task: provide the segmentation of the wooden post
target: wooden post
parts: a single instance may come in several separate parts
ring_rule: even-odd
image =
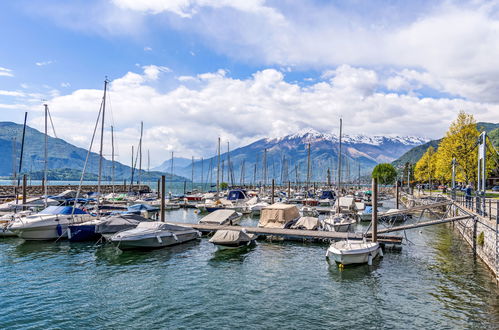
[[[378,198],[378,194],[377,179],[373,177],[372,182],[372,226],[371,224],[372,230],[372,240],[373,242],[377,242],[377,224],[378,208],[377,210],[378,204],[377,205]]]
[[[396,209],[399,209],[399,183],[400,182],[396,181]]]
[[[124,192],[128,191],[126,189],[126,179],[124,179],[123,182],[123,192]]]
[[[165,181],[165,175],[162,175],[161,180],[161,195],[160,193],[161,198],[160,217],[160,221],[165,222]]]
[[[159,178],[157,181],[157,196],[160,197],[161,195],[160,184],[161,180]]]
[[[23,205],[26,204],[27,195],[27,191],[26,187],[27,183],[27,179],[26,174],[23,174],[23,179],[22,192],[23,198],[22,196],[22,201]],[[25,209],[24,206],[23,209]]]
[[[290,192],[291,188],[291,184],[289,180],[288,183],[288,203],[291,197]]]
[[[275,185],[275,181],[276,180],[272,179],[272,184],[271,199],[271,204],[274,204],[274,197]]]

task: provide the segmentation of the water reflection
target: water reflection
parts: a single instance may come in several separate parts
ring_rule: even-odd
[[[232,249],[219,249],[216,247],[213,248],[217,250],[215,250],[212,257],[208,262],[214,264],[222,262],[243,262],[252,250],[256,249],[256,244],[251,245]]]
[[[138,265],[154,261],[159,261],[163,262],[168,260],[175,256],[178,258],[182,258],[182,254],[185,254],[191,250],[196,249],[199,245],[199,239],[181,244],[154,250],[137,250],[123,251],[111,244],[106,244],[95,251],[96,263],[98,264],[113,265]]]

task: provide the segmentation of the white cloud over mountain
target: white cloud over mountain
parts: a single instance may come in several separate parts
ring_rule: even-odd
[[[131,144],[137,145],[141,119],[145,125],[144,149],[150,149],[152,161],[156,164],[167,157],[170,150],[175,150],[176,154],[186,156],[208,156],[214,153],[218,136],[230,141],[233,147],[241,146],[261,137],[277,137],[296,132],[309,126],[320,131],[337,133],[338,119],[343,117],[345,134],[419,136],[440,137],[461,109],[474,114],[478,120],[497,121],[498,105],[457,99],[421,97],[382,91],[387,81],[394,77],[381,78],[372,70],[344,65],[324,75],[325,79],[307,87],[285,81],[283,73],[272,68],[256,72],[250,78],[241,80],[232,78],[223,70],[180,79],[179,86],[165,91],[163,87],[175,78],[175,72],[151,64],[143,67],[142,72],[130,72],[110,83],[107,127],[114,123],[122,161],[126,161]],[[56,96],[48,100],[58,135],[80,146],[88,146],[102,95],[102,90],[79,89],[68,95]],[[31,120],[31,124],[40,129],[42,121],[38,117]]]

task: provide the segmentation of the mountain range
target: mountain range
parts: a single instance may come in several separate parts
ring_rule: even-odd
[[[266,176],[268,184],[274,178],[278,182],[293,181],[297,180],[303,182],[307,180],[308,155],[308,147],[310,143],[310,181],[326,181],[327,169],[330,169],[333,181],[336,175],[339,149],[339,137],[334,134],[322,133],[312,129],[305,129],[296,133],[276,138],[264,138],[242,147],[221,154],[221,181],[238,183],[244,178],[244,183],[257,182],[263,182]],[[366,175],[377,163],[393,161],[412,148],[426,143],[428,139],[417,137],[386,136],[342,135],[342,177],[355,180],[359,174]],[[211,182],[216,181],[217,155],[203,160],[197,159],[194,163],[194,181]],[[192,174],[192,160],[184,158],[174,158],[174,173],[190,178]],[[166,161],[155,170],[169,170],[171,165],[171,159]],[[232,170],[228,171],[229,157]],[[266,158],[266,171],[263,159]]]
[[[87,150],[75,146],[59,138],[55,138],[48,136],[48,166],[50,175],[52,179],[79,180],[80,178],[87,154]],[[2,160],[0,163],[0,176],[11,176],[14,168],[17,172],[18,168],[23,126],[12,122],[0,122],[0,149],[2,152]],[[25,141],[23,156],[23,166],[21,172],[26,173],[31,172],[35,177],[40,177],[40,171],[43,171],[44,165],[44,147],[45,134],[33,128],[26,126]],[[129,181],[131,177],[131,167],[115,161],[115,180],[121,180],[125,179]],[[91,152],[87,167],[88,178],[93,178],[92,174],[98,174],[99,154]],[[172,176],[168,173],[152,172],[148,174],[144,170],[141,174],[141,178],[155,180],[163,174],[167,175],[167,180],[180,181],[184,181],[188,179],[177,176]],[[103,164],[103,177],[107,180],[111,177],[112,162],[104,157]],[[136,180],[138,171],[136,171],[134,181]]]

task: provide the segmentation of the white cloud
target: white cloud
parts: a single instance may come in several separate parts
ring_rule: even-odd
[[[438,99],[379,92],[386,82],[372,70],[344,65],[330,72],[327,79],[306,87],[285,81],[283,73],[274,69],[268,69],[256,72],[247,79],[235,79],[228,76],[225,70],[178,79],[189,81],[193,79],[198,81],[194,89],[182,85],[163,93],[161,87],[166,83],[159,73],[161,68],[153,66],[144,66],[141,73],[130,72],[111,82],[109,90],[110,102],[107,127],[111,125],[109,118],[113,118],[116,131],[116,139],[123,161],[127,161],[130,146],[138,142],[140,121],[145,122],[144,150],[150,149],[153,163],[157,164],[168,157],[168,152],[173,149],[181,156],[207,156],[213,154],[218,136],[230,140],[232,147],[241,146],[260,137],[273,137],[296,132],[300,129],[310,127],[327,132],[336,131],[339,117],[343,117],[345,134],[422,135],[422,131],[431,137],[440,137],[461,109],[475,115],[478,120],[491,121],[497,120],[498,105],[445,98]],[[59,136],[87,148],[102,95],[102,90],[80,89],[68,95],[54,97],[49,103]],[[31,124],[40,125],[36,117]],[[395,72],[391,76],[398,76],[401,72]],[[73,127],[78,127],[77,134]]]
[[[260,64],[289,66],[304,69],[322,69],[345,64],[360,66],[377,66],[413,70],[428,76],[425,81],[406,79],[402,75],[388,82],[389,88],[396,90],[414,89],[423,86],[431,79],[431,88],[438,86],[440,92],[480,101],[499,102],[499,44],[496,39],[499,34],[499,3],[495,1],[419,1],[415,3],[403,2],[380,6],[376,1],[366,3],[361,6],[355,3],[338,6],[334,2],[318,4],[312,1],[266,3],[262,0],[245,1],[213,0],[136,1],[130,0],[113,0],[119,10],[156,15],[163,13],[178,15],[181,19],[167,19],[172,28],[196,34],[202,38],[205,44],[217,51],[239,60]]]
[[[48,61],[38,62],[35,63],[36,66],[44,66],[49,65],[55,62],[51,60]]]
[[[0,95],[7,96],[20,97],[24,97],[25,95],[25,93],[17,91],[14,91],[0,90]]]
[[[66,88],[68,88],[72,85],[68,82],[62,82],[61,85],[61,87]]]
[[[145,48],[144,46],[144,51],[149,52],[153,51],[152,50],[152,48],[147,46]]]
[[[11,69],[3,68],[5,67],[0,67],[0,76],[14,77],[12,76],[14,76]]]

